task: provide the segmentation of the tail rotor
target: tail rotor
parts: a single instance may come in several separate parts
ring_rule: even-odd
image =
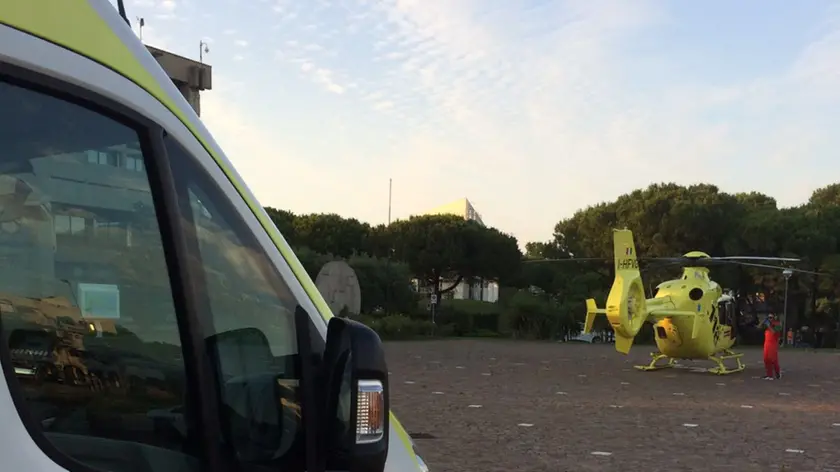
[[[598,309],[594,299],[587,299],[587,312],[585,326],[585,332],[589,332],[597,315],[602,314],[606,315],[615,333],[615,345],[618,352],[627,354],[633,344],[633,340],[647,319],[646,297],[640,271],[632,234],[630,230],[614,230],[615,279],[608,296],[606,309]]]

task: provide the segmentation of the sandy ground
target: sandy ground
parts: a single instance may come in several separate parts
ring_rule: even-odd
[[[759,380],[764,373],[760,349],[745,349],[745,372],[720,377],[692,369],[712,366],[705,362],[685,362],[678,368],[649,372],[638,371],[631,366],[649,361],[650,346],[635,346],[628,357],[615,352],[612,346],[483,340],[449,340],[385,343],[391,377],[392,407],[415,440],[420,453],[433,472],[550,471],[802,471],[840,471],[840,352],[781,351],[783,378],[779,381]]]

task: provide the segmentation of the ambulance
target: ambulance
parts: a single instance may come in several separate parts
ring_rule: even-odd
[[[180,92],[132,31],[123,3],[104,0],[0,0],[0,342],[0,453],[2,470],[37,472],[141,472],[324,471],[395,472],[428,470],[409,435],[390,410],[388,372],[380,337],[364,325],[333,315],[294,253]],[[278,186],[296,176],[276,174]]]

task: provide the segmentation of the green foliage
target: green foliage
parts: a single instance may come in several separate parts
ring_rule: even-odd
[[[362,315],[358,320],[376,331],[383,340],[405,340],[435,336],[435,325],[429,320],[421,320],[400,314],[394,314],[382,316]],[[444,335],[450,335],[450,332],[445,332]]]
[[[495,303],[473,300],[459,300],[455,299],[443,304],[436,314],[436,324],[448,326],[454,336],[478,336],[485,337],[498,335],[502,330],[502,307]]]
[[[551,240],[526,243],[523,257],[514,237],[453,215],[425,215],[376,226],[333,215],[298,215],[268,207],[266,211],[290,243],[309,274],[314,278],[322,265],[335,258],[346,259],[356,271],[362,288],[363,319],[387,339],[450,335],[467,336],[499,335],[533,339],[558,339],[577,332],[585,314],[584,299],[592,297],[603,305],[612,281],[612,228],[626,227],[633,230],[639,255],[650,257],[679,255],[697,249],[713,255],[801,257],[798,267],[833,274],[825,278],[796,274],[789,280],[788,325],[794,327],[804,324],[833,328],[840,318],[840,183],[815,190],[807,203],[798,207],[779,209],[775,198],[755,192],[727,193],[710,184],[683,186],[665,182],[631,192],[612,201],[590,206],[557,223]],[[779,271],[740,266],[714,267],[713,278],[738,296],[746,326],[761,309],[782,312],[786,282]],[[501,284],[498,304],[467,300],[445,300],[439,296],[455,288],[458,282],[478,278],[495,281]],[[412,277],[439,295],[436,324],[432,326],[427,297],[416,294],[408,284]],[[673,268],[646,268],[642,274],[649,293],[660,282],[676,275]],[[522,260],[602,258],[606,261],[549,262],[521,264]],[[647,325],[635,341],[640,344],[652,339],[652,330]],[[609,329],[602,317],[597,328]]]
[[[728,194],[711,185],[680,186],[675,184],[656,184],[620,197],[613,202],[603,203],[578,211],[570,218],[560,221],[555,228],[553,245],[579,257],[610,257],[612,249],[611,228],[626,227],[633,230],[639,254],[646,256],[675,256],[693,250],[701,250],[713,255],[784,256],[802,258],[800,268],[840,274],[840,203],[840,183],[816,190],[807,204],[793,208],[779,209],[773,198],[757,193]],[[754,315],[758,309],[783,312],[785,281],[778,270],[731,266],[714,268],[712,275],[718,282],[739,294],[744,312]],[[817,278],[797,273],[790,280],[788,311],[789,326],[811,323],[827,323],[832,330],[837,319],[822,322],[816,318],[819,299],[836,300],[837,276]],[[568,264],[557,264],[553,269],[535,268],[529,278],[535,285],[552,293],[560,293],[563,273],[569,271]],[[643,276],[649,288],[675,275],[673,268],[666,270],[646,270]],[[606,264],[588,264],[587,272],[599,275],[603,287],[609,285],[610,269],[608,260]],[[573,280],[583,277],[585,263],[579,263],[572,269],[578,271]],[[540,248],[534,246],[535,257],[539,257]],[[819,305],[829,307],[830,302]]]
[[[393,255],[398,259],[406,262],[414,275],[439,294],[452,290],[464,278],[480,277],[489,280],[498,280],[517,272],[521,258],[516,239],[495,229],[485,227],[474,221],[470,221],[454,215],[424,215],[396,221],[384,229],[393,249]],[[446,287],[440,287],[443,280],[452,282]]]
[[[316,279],[321,268],[327,263],[337,259],[330,255],[318,253],[306,246],[297,246],[299,247],[293,248],[295,253],[309,276],[314,280]]]
[[[403,263],[382,258],[371,257],[366,256],[353,256],[347,262],[354,270],[359,281],[362,297],[360,310],[364,313],[374,313],[378,312],[393,313],[409,312],[416,307],[418,296],[410,285],[411,274],[407,265]]]

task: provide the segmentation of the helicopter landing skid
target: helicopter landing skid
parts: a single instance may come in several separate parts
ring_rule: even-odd
[[[659,370],[667,368],[673,368],[676,364],[676,359],[668,357],[667,355],[660,353],[651,353],[652,360],[649,365],[638,365],[634,366],[637,370],[648,371]],[[668,359],[668,363],[656,365],[658,361],[663,359]]]
[[[717,375],[725,375],[743,371],[745,367],[741,360],[743,353],[736,353],[727,349],[722,352],[723,355],[717,356],[709,356],[708,359],[716,363],[717,367],[710,368],[708,371]],[[735,359],[737,363],[736,367],[728,370],[723,361],[729,359]]]

